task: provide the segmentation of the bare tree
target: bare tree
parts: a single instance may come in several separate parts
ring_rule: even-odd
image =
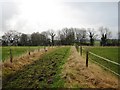
[[[48,32],[44,31],[40,33],[45,36],[47,39],[48,37]]]
[[[77,39],[77,41],[81,43],[81,44],[84,43],[85,43],[86,35],[86,29],[84,28],[78,29],[80,28],[76,28],[75,31],[75,35]]]
[[[93,29],[89,28],[88,28],[88,35],[90,39],[90,45],[93,46],[94,44],[94,42],[95,38],[99,35],[95,34],[94,27]]]
[[[45,37],[44,45],[47,45],[45,46],[50,45],[50,40],[48,36],[50,34],[46,31],[40,33]]]
[[[52,29],[50,30],[48,31],[50,32],[48,32],[51,37],[52,44],[54,47],[54,38],[56,34],[55,33]]]
[[[112,37],[112,34],[109,29],[110,28],[104,27],[103,26],[99,28],[99,30],[101,34],[101,36],[104,35],[105,37],[105,34],[107,39],[108,39]]]
[[[14,30],[10,30],[4,34],[2,38],[2,39],[6,41],[8,45],[17,45],[19,40],[20,40],[21,33]]]
[[[104,46],[107,44],[107,38],[108,40],[111,36],[111,33],[108,28],[104,27],[106,28],[103,27],[100,27],[99,30],[101,34],[101,45]]]
[[[66,41],[66,34],[61,30],[59,30],[58,33],[58,39],[60,40],[60,44],[63,45],[65,45]]]
[[[61,44],[66,45],[70,45],[74,44],[75,36],[74,32],[74,28],[64,28],[60,31],[59,32],[59,36],[61,40]]]
[[[22,46],[24,46],[28,45],[27,42],[28,42],[28,38],[27,34],[22,34],[20,38],[20,42]]]

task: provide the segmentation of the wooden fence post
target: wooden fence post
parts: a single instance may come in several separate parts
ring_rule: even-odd
[[[45,45],[44,47],[44,51],[47,52],[47,49]]]
[[[38,53],[39,51],[39,46],[38,48]]]
[[[12,63],[13,56],[12,55],[12,51],[10,47],[10,62]]]
[[[82,46],[80,46],[80,53],[82,57]]]
[[[88,67],[88,53],[90,52],[86,51],[86,67]]]
[[[28,53],[30,56],[30,45],[29,48],[29,53]]]

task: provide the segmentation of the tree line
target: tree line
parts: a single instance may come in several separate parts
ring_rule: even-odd
[[[8,32],[4,33],[4,35],[2,37],[2,46],[7,46],[11,45],[16,46],[46,46],[63,45],[74,45],[72,44],[76,43],[80,45],[94,46],[96,38],[100,37],[100,45],[103,46],[110,46],[114,45],[115,46],[119,44],[117,39],[110,39],[111,35],[111,33],[108,28],[104,27],[100,27],[99,29],[100,35],[97,34],[93,28],[92,29],[90,28],[87,29],[83,28],[64,28],[60,30],[59,29],[56,33],[54,30],[50,29],[50,30],[39,33],[40,32],[34,32],[31,34],[27,34],[15,31],[16,30],[9,30]]]

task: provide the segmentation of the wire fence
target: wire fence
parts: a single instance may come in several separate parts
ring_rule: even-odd
[[[43,50],[43,51],[47,52],[47,48],[49,47],[41,46],[13,46],[9,47],[4,47],[3,46],[2,51],[1,55],[2,53],[2,58],[0,60],[3,62],[8,59],[9,59],[12,64],[13,59],[17,57],[21,56],[28,53],[28,55],[32,55],[30,54],[36,52],[41,52],[42,48]]]
[[[86,67],[88,67],[88,59],[92,60],[94,62],[102,67],[107,70],[120,77],[119,71],[120,63],[115,62],[111,60],[101,56],[89,51],[89,48],[84,48],[81,46],[79,47],[80,55],[83,56],[83,54],[86,58]],[[76,49],[77,49],[77,48],[76,47]]]
[[[97,57],[94,59],[91,59],[91,60],[96,63],[100,65],[100,66],[113,73],[118,76],[120,76],[118,69],[119,69],[120,65],[119,63],[113,61],[103,57],[91,52],[88,53],[92,55],[90,58],[93,56],[93,57]],[[95,61],[96,58],[98,59],[96,60]],[[89,56],[90,56],[90,55],[89,54]],[[98,60],[99,60],[99,61],[98,62]]]

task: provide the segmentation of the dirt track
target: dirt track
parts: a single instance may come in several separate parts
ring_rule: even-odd
[[[86,68],[85,63],[85,59],[79,55],[80,54],[76,51],[75,47],[72,47],[71,50],[71,54],[69,58],[68,59],[67,63],[64,65],[62,74],[62,78],[64,78],[65,82],[66,80],[65,87],[69,88],[72,87],[88,88],[118,88],[118,78],[109,72],[105,70],[99,66],[91,62],[89,62],[89,64],[88,68]]]
[[[11,64],[9,60],[7,60],[3,63],[1,67],[2,67],[2,75],[3,81],[5,77],[6,79],[6,76],[10,76],[9,75],[14,73],[19,70],[23,69],[23,67],[32,63],[37,60],[45,53],[46,53],[44,49],[42,49],[38,50],[40,51],[36,50],[35,51],[30,53],[30,55],[27,54],[29,53],[24,54],[19,57],[14,58],[12,63]],[[51,48],[48,48],[48,52],[50,52],[55,49]]]

